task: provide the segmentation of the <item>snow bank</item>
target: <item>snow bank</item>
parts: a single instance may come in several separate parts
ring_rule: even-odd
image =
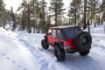
[[[1,28],[0,29],[0,46],[1,44],[0,49],[0,70],[39,70],[37,64],[35,59],[34,61],[34,58],[30,52],[28,51],[26,47],[24,47],[24,44],[20,42],[19,41],[16,37],[16,34],[12,32],[8,32]]]

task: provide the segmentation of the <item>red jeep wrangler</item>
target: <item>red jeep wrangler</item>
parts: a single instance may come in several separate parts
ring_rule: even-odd
[[[41,42],[42,46],[44,49],[48,49],[50,44],[54,49],[55,56],[57,57],[58,61],[64,61],[65,57],[66,53],[65,55],[66,51],[68,53],[72,53],[79,52],[81,56],[86,56],[89,52],[91,48],[92,39],[91,35],[87,32],[81,30],[79,26],[71,26],[73,27],[67,26],[60,26],[56,27],[53,27],[49,28],[49,29],[43,40]]]

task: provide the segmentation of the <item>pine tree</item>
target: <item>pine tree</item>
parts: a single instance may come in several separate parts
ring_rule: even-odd
[[[19,10],[23,9],[20,15],[21,15],[20,19],[21,21],[21,25],[20,23],[21,27],[21,30],[25,30],[28,23],[26,22],[28,22],[27,19],[27,2],[24,0],[23,1],[17,11],[21,11]]]
[[[102,15],[102,21],[105,21],[105,0],[102,0],[102,3],[100,7],[100,12],[104,13]]]
[[[34,27],[34,34],[36,30],[35,29],[39,27],[36,26],[38,26],[38,22],[40,9],[40,5],[38,0],[31,0],[30,3],[30,7],[32,11],[30,12],[32,16],[31,15],[32,19],[31,20],[32,24],[31,22],[32,26],[33,27]]]
[[[26,11],[22,11],[21,18],[20,17],[21,23],[21,30],[25,30],[28,23],[26,22],[28,22],[27,19],[27,12]]]
[[[6,21],[6,19],[5,21],[6,17],[6,9],[5,11],[3,0],[0,0],[0,26],[3,26],[4,28]]]
[[[22,29],[26,28],[29,33],[31,33],[31,26],[30,15],[31,13],[30,4],[26,2],[28,1],[24,0],[23,1],[21,5],[18,10],[18,11],[22,9],[24,9],[22,11],[21,20],[22,24],[21,22],[22,26]],[[24,19],[24,17],[25,17],[25,18]]]
[[[98,0],[91,0],[89,1],[88,2],[88,8],[89,12],[88,10],[89,14],[88,13],[89,17],[88,19],[91,20],[91,24],[94,22],[92,21],[96,21],[98,10]],[[95,22],[94,23],[95,25]]]
[[[40,20],[41,18],[39,27],[42,31],[43,32],[47,31],[46,30],[46,24],[47,26],[46,17],[46,13],[47,11],[46,10],[47,4],[45,0],[41,0],[40,5],[41,5],[40,16]]]
[[[16,28],[16,24],[17,26],[16,22],[16,18],[15,14],[13,10],[13,7],[11,7],[10,13],[10,17],[11,17],[13,22],[12,26],[12,30],[13,32]]]
[[[55,26],[58,26],[58,18],[62,16],[60,15],[63,15],[63,9],[64,11],[63,7],[64,5],[63,0],[51,0],[51,2],[50,11],[54,14],[55,20],[54,18],[55,22]]]
[[[70,4],[70,8],[68,12],[69,22],[70,25],[70,22],[75,25],[76,25],[78,20],[79,20],[80,16],[81,8],[81,0],[72,0],[72,2]]]
[[[18,10],[23,9],[22,12],[21,19],[22,23],[21,23],[24,28],[25,25],[25,29],[26,27],[29,33],[31,32],[31,28],[34,27],[34,31],[35,33],[35,29],[42,30],[42,32],[45,28],[46,24],[46,12],[45,14],[46,10],[45,12],[46,7],[46,3],[45,0],[39,0],[41,1],[35,0],[30,0],[30,2],[28,3],[24,0],[22,4],[19,8]]]

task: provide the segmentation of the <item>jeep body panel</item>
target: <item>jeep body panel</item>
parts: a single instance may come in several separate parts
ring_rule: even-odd
[[[48,43],[54,47],[54,44],[57,42],[62,42],[64,45],[64,47],[68,47],[73,49],[74,48],[75,50],[76,46],[74,44],[74,40],[73,39],[77,34],[78,33],[82,30],[77,26],[71,27],[66,27],[60,26],[62,27],[55,27],[49,28],[47,37]]]

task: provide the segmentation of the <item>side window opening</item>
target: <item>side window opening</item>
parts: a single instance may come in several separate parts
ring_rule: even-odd
[[[52,30],[52,35],[55,36],[56,36],[56,30]]]
[[[60,30],[57,30],[57,37],[60,39],[62,39],[62,35]]]

